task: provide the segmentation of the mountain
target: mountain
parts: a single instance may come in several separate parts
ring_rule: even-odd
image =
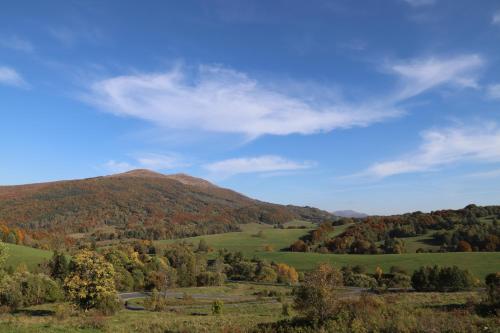
[[[363,218],[368,217],[368,215],[363,213],[358,212],[351,210],[339,210],[333,212],[333,215],[341,217],[352,218]]]
[[[269,203],[253,199],[231,190],[217,186],[205,180],[184,174],[166,175],[148,170],[140,169],[114,175],[83,179],[13,186],[0,186],[0,224],[11,228],[20,228],[35,240],[53,236],[64,237],[71,235],[75,237],[100,240],[122,238],[159,239],[225,232],[239,230],[238,224],[254,222],[273,224],[279,224],[295,219],[300,219],[317,222],[334,219],[333,214],[311,207],[287,206]]]

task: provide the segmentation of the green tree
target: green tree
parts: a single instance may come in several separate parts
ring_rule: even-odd
[[[55,251],[49,263],[50,274],[52,278],[58,280],[62,281],[64,280],[68,273],[69,267],[69,263],[66,256],[62,253],[58,251]]]
[[[342,274],[339,270],[328,264],[320,264],[317,268],[306,275],[302,284],[296,289],[294,301],[294,308],[306,316],[310,320],[317,321],[322,324],[328,319],[335,315],[338,300],[335,289],[343,284],[343,278]]]
[[[500,308],[500,272],[495,272],[497,273],[492,273],[486,276],[485,281],[487,289],[488,300],[490,304],[494,305],[496,308]]]
[[[70,272],[65,281],[64,286],[69,298],[83,309],[88,309],[98,307],[100,303],[105,301],[109,298],[116,298],[116,293],[114,277],[115,272],[112,265],[104,260],[102,256],[94,251],[84,250],[75,255],[70,265]]]

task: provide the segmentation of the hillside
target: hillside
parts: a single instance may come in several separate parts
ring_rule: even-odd
[[[80,237],[91,236],[98,240],[125,238],[160,239],[237,231],[240,224],[255,222],[270,224],[279,224],[295,219],[299,219],[316,222],[334,218],[330,213],[309,207],[286,206],[268,203],[249,198],[234,191],[216,186],[205,180],[183,174],[165,175],[147,170],[135,170],[125,173],[102,177],[15,186],[0,186],[0,223],[11,228],[20,228],[36,239],[44,239],[50,236],[76,234]]]

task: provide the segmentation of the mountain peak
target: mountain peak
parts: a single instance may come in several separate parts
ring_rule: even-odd
[[[206,188],[212,188],[217,187],[217,186],[206,180],[201,178],[194,177],[184,173],[176,173],[178,174],[167,175],[166,177],[180,182],[186,185],[201,187]]]
[[[150,177],[159,178],[167,177],[167,176],[161,173],[146,169],[136,169],[125,172],[111,175],[110,177],[145,177],[152,178]]]
[[[208,181],[201,178],[194,177],[184,173],[180,173],[168,175],[146,169],[136,169],[117,174],[111,175],[108,177],[126,177],[149,178],[158,178],[171,179],[179,182],[185,185],[206,188],[216,188],[217,186]]]

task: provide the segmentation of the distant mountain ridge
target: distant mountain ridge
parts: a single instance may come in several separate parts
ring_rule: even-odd
[[[368,217],[368,215],[364,213],[362,213],[352,210],[340,210],[332,212],[335,216],[350,218],[363,218]]]
[[[119,238],[161,239],[240,230],[238,224],[254,222],[273,224],[279,224],[295,219],[301,219],[316,222],[335,219],[331,213],[310,207],[287,206],[269,203],[253,199],[231,190],[217,186],[205,180],[184,174],[167,175],[143,169],[139,169],[123,173],[92,178],[12,186],[0,186],[0,224],[21,228],[36,237],[46,235],[67,235],[75,233],[90,235],[95,239]]]

